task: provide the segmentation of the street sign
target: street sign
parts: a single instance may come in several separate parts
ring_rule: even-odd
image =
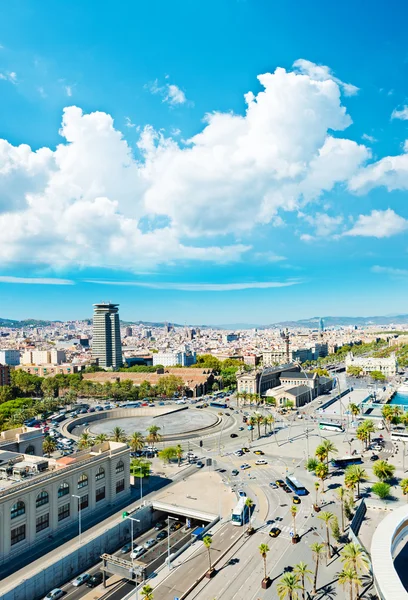
[[[122,519],[126,519],[129,515],[129,512],[125,511],[123,511],[122,514]]]
[[[293,537],[294,536],[294,532],[292,531],[290,531],[290,536]]]

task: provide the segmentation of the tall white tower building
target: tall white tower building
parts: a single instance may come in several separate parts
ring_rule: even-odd
[[[120,332],[120,326],[118,308],[119,304],[104,303],[94,304],[92,354],[99,362],[99,366],[117,368],[122,366],[122,354]]]

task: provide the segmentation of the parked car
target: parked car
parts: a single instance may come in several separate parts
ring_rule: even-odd
[[[238,436],[239,435],[235,433],[231,433],[230,436],[232,438],[237,438]]]
[[[199,468],[203,468],[204,466],[204,464],[203,463],[199,461],[199,462],[196,463],[196,467]]]
[[[238,476],[239,472],[237,469],[233,469],[235,470],[232,470],[231,474],[233,475],[231,476]]]
[[[132,559],[136,559],[140,557],[141,555],[145,553],[145,548],[142,546],[136,546],[130,554],[130,558]]]
[[[243,454],[242,450],[238,450],[234,452],[234,455],[239,456],[243,456],[244,452]]]
[[[166,530],[163,530],[159,532],[156,537],[156,541],[160,541],[166,539],[168,536],[168,534]]]
[[[267,460],[263,459],[259,459],[255,461],[255,464],[258,465],[266,465],[268,464]]]
[[[264,452],[261,450],[256,450],[255,449],[254,454],[259,455],[264,455]]]
[[[54,588],[56,589],[51,590],[44,598],[43,600],[57,600],[61,598],[64,594],[63,590],[59,588]]]
[[[240,468],[241,470],[245,470],[250,468],[250,465],[247,463],[245,463],[241,465]]]
[[[101,572],[97,572],[89,578],[89,579],[86,583],[86,587],[92,588],[96,587],[102,583],[103,579],[103,573]]]
[[[74,587],[78,587],[85,583],[90,578],[90,574],[89,573],[86,573],[79,575],[77,578],[73,580],[72,584]]]
[[[152,538],[149,538],[144,544],[144,548],[147,550],[151,548],[157,543],[156,539]]]
[[[374,454],[370,457],[370,461],[372,462],[376,462],[375,461],[379,460],[379,456],[375,454]]]
[[[292,499],[293,504],[299,504],[301,503],[301,499],[298,496],[294,495]]]

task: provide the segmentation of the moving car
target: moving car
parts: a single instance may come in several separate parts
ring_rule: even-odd
[[[287,493],[292,493],[292,491],[286,484],[283,486],[283,490]]]
[[[239,426],[239,431],[243,431],[244,429],[245,428],[241,426],[240,428]]]
[[[240,497],[246,497],[246,492],[242,490],[238,490],[237,492]]]
[[[130,558],[132,559],[136,559],[140,557],[141,555],[145,553],[145,548],[142,546],[136,546],[132,552],[130,554]]]
[[[180,529],[182,525],[179,521],[175,522],[170,526],[170,531],[174,532]]]
[[[235,470],[232,470],[231,474],[233,475],[231,476],[236,476],[240,473],[239,472],[237,469],[233,469]]]
[[[237,438],[238,436],[239,435],[235,433],[231,433],[230,436],[232,438]]]
[[[243,446],[242,451],[246,453],[250,452],[249,448],[245,447],[244,448]]]
[[[163,530],[159,532],[156,537],[156,541],[159,541],[164,539],[168,537],[168,534],[166,530]]]
[[[86,587],[92,588],[96,587],[102,583],[103,579],[103,574],[102,572],[98,572],[89,578],[89,579],[86,583]]]
[[[90,577],[90,575],[89,573],[85,573],[80,575],[75,579],[73,580],[72,584],[74,587],[78,587],[85,583]]]
[[[259,459],[255,461],[255,464],[258,465],[266,465],[268,464],[267,460],[263,459]]]
[[[63,590],[59,588],[54,588],[56,589],[51,590],[44,598],[43,600],[57,600],[63,596],[64,594]]]
[[[203,463],[199,461],[199,462],[196,463],[196,467],[199,468],[203,468],[204,466],[204,464]]]
[[[370,461],[372,462],[376,462],[375,461],[379,460],[379,456],[375,454],[374,454],[370,457]]]
[[[123,554],[129,553],[131,550],[131,543],[128,543],[123,546],[122,547],[120,551]]]
[[[272,527],[270,531],[269,532],[269,536],[272,537],[278,537],[280,535],[281,531],[280,529],[276,527]]]
[[[259,455],[264,455],[264,452],[261,450],[256,450],[255,449],[254,454]]]
[[[242,450],[238,450],[234,452],[234,455],[239,456],[243,456],[244,452],[243,454]]]
[[[276,479],[276,484],[280,487],[282,487],[286,485],[284,481],[280,479],[278,479],[277,481]]]
[[[250,465],[248,463],[244,463],[244,464],[240,466],[241,471],[242,470],[245,470],[250,468]]]
[[[166,527],[166,523],[164,521],[160,521],[158,522],[157,522],[154,528],[157,531],[159,531],[165,528],[163,527]]]
[[[299,497],[295,495],[296,496],[293,496],[292,500],[293,504],[300,504],[301,502],[300,498]]]
[[[153,547],[157,543],[156,539],[152,538],[149,538],[144,544],[144,548],[147,550]]]
[[[272,482],[270,482],[269,486],[270,484],[270,488],[271,487],[274,489],[278,489],[278,485],[276,483]]]

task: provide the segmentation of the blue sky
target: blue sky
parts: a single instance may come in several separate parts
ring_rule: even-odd
[[[405,313],[408,282],[407,254],[408,122],[408,51],[405,28],[407,8],[400,2],[353,3],[297,2],[275,3],[251,0],[147,2],[40,2],[16,0],[3,9],[0,28],[0,317],[79,318],[90,316],[92,302],[108,299],[120,303],[122,318],[208,324],[247,322],[262,324],[317,315],[367,315]]]

